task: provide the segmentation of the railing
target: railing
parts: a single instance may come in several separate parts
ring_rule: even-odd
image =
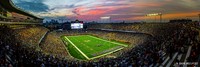
[[[23,24],[21,25],[27,24],[40,25],[42,25],[42,23],[29,22],[17,22],[5,21],[0,21],[0,24]]]
[[[39,47],[40,47],[42,43],[46,38],[47,34],[51,31],[47,31],[41,38],[39,41]]]

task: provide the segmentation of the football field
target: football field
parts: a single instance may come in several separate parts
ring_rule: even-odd
[[[120,50],[128,46],[127,44],[122,43],[114,41],[105,40],[94,36],[88,35],[79,35],[77,36],[62,36],[62,39],[66,45],[66,47],[68,50],[71,56],[72,56],[78,59],[85,60],[89,60],[94,59],[105,56],[106,55],[107,55]]]

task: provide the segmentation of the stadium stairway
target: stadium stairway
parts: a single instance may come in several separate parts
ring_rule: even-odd
[[[187,62],[187,58],[189,57],[191,52],[192,46],[189,46],[186,56],[185,60],[183,61],[186,62]]]
[[[193,46],[189,46],[186,50],[187,50],[187,53],[183,53],[175,52],[173,55],[171,60],[168,54],[167,56],[167,54],[163,52],[162,55],[163,55],[162,58],[164,61],[162,63],[158,63],[155,65],[151,64],[150,67],[176,67],[177,64],[176,64],[178,61],[176,60],[180,60],[179,61],[180,62],[186,62],[188,57],[189,57],[191,51],[191,47]],[[186,67],[188,66],[183,66]]]
[[[189,46],[186,56],[184,60],[184,63],[187,62],[188,57],[189,57],[191,52],[192,46]],[[182,66],[185,67],[187,67],[187,65]]]
[[[41,39],[40,37],[39,44],[39,48],[41,46],[42,42],[44,42],[47,36],[50,31],[47,31],[42,37]]]
[[[167,58],[167,54],[164,52],[162,52],[162,60],[165,60]],[[151,64],[150,67],[157,67],[161,64],[157,63],[156,65]]]
[[[172,59],[170,59],[170,57],[168,55],[162,58],[165,59],[160,65],[159,67],[170,67],[170,66],[175,60],[177,58],[178,52],[175,52],[172,57]]]
[[[172,58],[173,59],[170,59],[166,65],[166,67],[170,67],[171,66],[174,61],[175,63],[175,61],[178,56],[178,52],[176,52]]]
[[[190,45],[187,49],[187,53],[183,53],[179,54],[177,60],[178,58],[179,62],[185,62],[186,59],[186,62],[188,57],[189,57],[191,51],[191,47]],[[174,62],[173,67],[177,67],[177,64],[175,63]],[[187,67],[187,66],[186,65],[186,67]]]

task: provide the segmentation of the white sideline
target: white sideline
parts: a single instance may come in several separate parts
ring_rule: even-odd
[[[91,59],[86,56],[88,55],[86,55],[75,45],[65,36],[65,40],[66,39],[78,50],[86,59],[90,60]]]
[[[126,45],[118,43],[105,40],[98,38],[88,35],[86,36],[88,36],[99,40],[108,42],[119,45],[126,47],[129,45]]]

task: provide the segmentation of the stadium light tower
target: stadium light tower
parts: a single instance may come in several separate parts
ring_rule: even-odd
[[[111,18],[109,17],[100,17],[100,18],[104,23],[107,22],[111,22]]]
[[[200,14],[198,14],[199,18],[199,23],[200,21]]]
[[[160,16],[160,22],[162,22],[162,13],[151,13],[153,14],[148,14],[145,16]]]

